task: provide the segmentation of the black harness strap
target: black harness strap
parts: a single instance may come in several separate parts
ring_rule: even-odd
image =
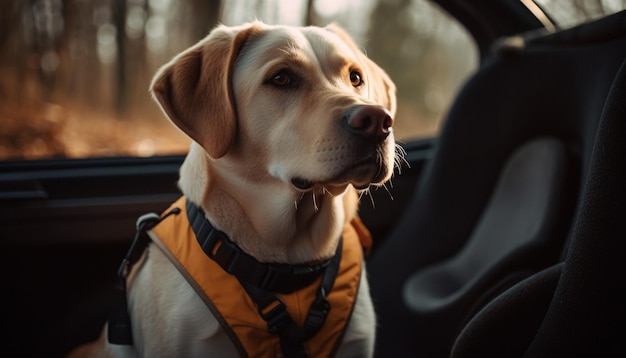
[[[235,243],[228,238],[226,234],[214,228],[206,218],[202,210],[187,199],[186,204],[187,216],[198,241],[206,255],[216,262],[227,272],[235,276],[240,280],[266,290],[283,293],[291,293],[309,285],[321,275],[331,260],[312,265],[263,264],[253,257],[247,254]]]
[[[189,221],[198,241],[207,255],[216,262],[227,272],[235,276],[252,300],[256,303],[259,315],[267,322],[269,332],[279,336],[282,353],[286,357],[309,357],[303,346],[303,342],[311,338],[322,328],[331,307],[326,297],[332,289],[337,275],[342,254],[342,240],[340,240],[334,257],[321,264],[312,266],[304,265],[280,265],[261,263],[245,253],[223,233],[213,228],[200,208],[187,200],[186,208]],[[287,293],[293,292],[310,284],[323,273],[322,280],[315,299],[308,311],[303,327],[299,327],[290,316],[284,301],[274,292]]]
[[[150,239],[146,232],[170,215],[180,213],[180,208],[174,208],[161,217],[155,213],[150,213],[140,216],[136,223],[136,233],[127,253],[118,269],[117,274],[118,280],[115,286],[115,297],[109,312],[108,319],[108,340],[111,344],[126,345],[133,345],[132,329],[130,318],[128,311],[126,279],[131,270],[133,265],[140,259],[141,255],[150,241]]]
[[[335,255],[325,271],[315,300],[310,307],[303,326],[299,327],[293,320],[287,311],[287,307],[279,296],[274,293],[240,281],[247,293],[257,305],[258,313],[267,323],[269,333],[279,335],[282,353],[286,357],[308,357],[308,353],[304,349],[302,343],[311,338],[322,328],[331,307],[326,298],[333,286],[341,259],[342,247],[342,241],[340,241]]]

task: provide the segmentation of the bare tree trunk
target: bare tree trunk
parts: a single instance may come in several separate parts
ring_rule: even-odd
[[[12,33],[12,30],[16,27],[21,15],[21,10],[20,2],[13,0],[6,0],[4,1],[0,1],[0,49],[3,49],[8,39]],[[13,54],[7,51],[0,52],[2,58],[9,58],[13,57]]]
[[[126,12],[126,0],[114,0],[112,4],[113,8],[113,19],[116,30],[117,60],[117,76],[116,107],[117,112],[121,115],[125,113],[127,105],[127,87],[126,60]]]
[[[27,96],[23,96],[24,86],[24,78],[28,69],[25,65],[28,59],[29,51],[30,50],[23,39],[17,40],[24,32],[23,25],[19,21],[29,9],[28,5],[20,1],[11,0],[9,1],[0,1],[0,68],[2,71],[0,79],[0,101],[10,102],[14,105]],[[7,107],[6,103],[3,107]]]
[[[192,36],[197,40],[198,40],[206,36],[211,29],[216,26],[220,18],[221,0],[196,0],[191,3],[193,17],[192,18]]]
[[[307,7],[305,16],[305,20],[304,22],[305,26],[309,26],[316,25],[318,22],[318,17],[315,11],[314,5],[315,1],[316,0],[307,0]]]

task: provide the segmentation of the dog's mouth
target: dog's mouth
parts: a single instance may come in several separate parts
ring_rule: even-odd
[[[297,189],[306,191],[307,190],[311,189],[314,185],[315,184],[311,181],[303,178],[296,177],[291,179],[291,182]]]
[[[338,173],[326,179],[320,180],[313,180],[301,177],[295,177],[291,179],[291,184],[297,189],[301,191],[308,191],[313,189],[317,186],[324,188],[335,187],[343,187],[350,184],[358,190],[365,190],[371,185],[381,183],[386,176],[386,166],[382,160],[376,155],[370,155],[345,168]]]

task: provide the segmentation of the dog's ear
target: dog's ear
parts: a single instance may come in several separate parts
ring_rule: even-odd
[[[366,67],[367,75],[365,81],[368,86],[370,97],[373,101],[389,110],[391,114],[395,116],[397,107],[396,90],[396,86],[387,73],[374,62],[368,58],[364,52],[357,46],[349,34],[343,28],[333,23],[325,27],[330,31],[339,37],[357,53],[362,63]]]
[[[158,71],[150,86],[150,90],[158,104],[171,121],[205,149],[211,157],[218,158],[225,155],[235,139],[237,129],[236,110],[231,83],[233,67],[241,48],[249,37],[262,30],[261,24],[257,22],[236,27],[218,26],[208,36],[192,47],[177,56]]]

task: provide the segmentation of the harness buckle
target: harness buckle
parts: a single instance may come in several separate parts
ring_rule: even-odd
[[[330,305],[328,301],[323,297],[322,299],[313,303],[309,310],[303,327],[307,334],[311,336],[315,335],[321,328],[324,324],[330,310]]]
[[[243,253],[239,247],[230,243],[226,237],[223,237],[223,233],[217,230],[213,229],[209,234],[205,242],[201,245],[206,254],[215,261],[227,272],[234,275],[238,267],[238,263]]]
[[[276,334],[282,331],[288,322],[292,320],[288,313],[284,302],[279,296],[275,296],[273,300],[266,305],[262,307],[258,306],[258,312],[261,317],[267,322],[268,327],[268,331],[273,334]],[[268,307],[272,306],[273,305],[268,311]]]

